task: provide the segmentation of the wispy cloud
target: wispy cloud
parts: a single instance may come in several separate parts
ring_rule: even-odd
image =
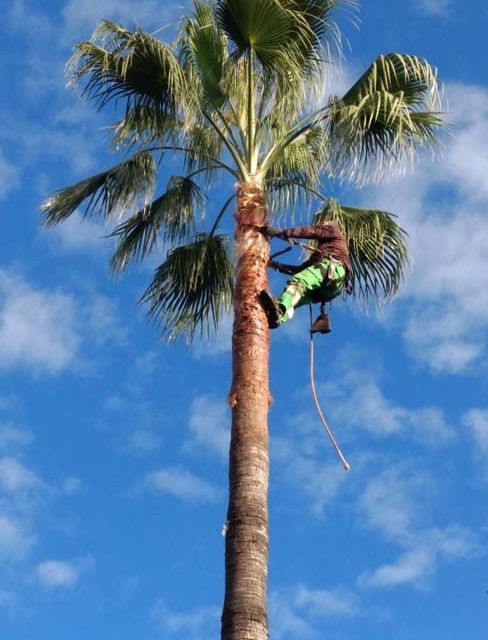
[[[60,560],[46,560],[38,564],[36,568],[37,579],[42,586],[48,589],[70,589],[76,587],[82,575],[83,574],[94,569],[95,564],[93,558],[88,556],[70,561]]]
[[[20,168],[16,166],[5,158],[4,154],[0,147],[0,199],[5,198],[9,193],[17,188],[20,183]]]
[[[488,234],[488,220],[485,213],[488,202],[488,189],[485,177],[488,169],[486,150],[488,143],[488,91],[485,87],[459,84],[451,84],[445,88],[449,103],[448,119],[454,126],[453,135],[446,139],[442,158],[432,162],[425,160],[411,173],[368,193],[368,202],[399,214],[401,223],[410,234],[410,242],[415,268],[408,280],[394,314],[389,318],[402,332],[407,345],[415,357],[433,370],[454,373],[462,372],[480,360],[486,352],[485,326],[488,319],[488,290],[480,285],[477,274],[488,272],[488,253],[486,249]],[[438,196],[432,198],[434,190]]]
[[[481,466],[482,473],[487,480],[488,478],[488,410],[479,408],[474,408],[464,414],[463,419],[463,423],[469,430],[471,434],[473,443],[474,456]]]
[[[419,11],[426,14],[430,15],[439,16],[444,16],[448,14],[454,4],[454,0],[415,0],[415,4]]]
[[[153,606],[151,610],[151,617],[157,628],[162,633],[164,638],[179,638],[184,637],[190,640],[202,640],[213,637],[217,637],[219,629],[219,619],[221,611],[219,607],[215,606],[200,606],[185,612],[180,611],[176,611],[170,608],[165,600],[160,599]]]
[[[371,353],[345,350],[334,361],[335,376],[328,376],[328,381],[324,383],[318,378],[318,392],[320,398],[327,398],[327,408],[330,415],[332,424],[340,425],[341,430],[349,440],[365,431],[379,438],[391,437],[412,438],[428,447],[438,447],[449,444],[456,436],[454,429],[448,422],[441,407],[432,406],[407,406],[388,396],[384,389],[384,376],[381,366],[377,366]],[[306,435],[309,443],[314,442],[315,446],[324,439],[321,430],[317,429],[317,419],[312,410],[305,412],[298,412],[290,418],[293,428]],[[367,371],[364,366],[364,361],[368,362]]]
[[[11,451],[29,444],[33,441],[34,437],[32,432],[18,427],[11,423],[0,423],[0,451]]]
[[[218,487],[184,469],[177,467],[171,467],[150,472],[145,477],[143,484],[144,488],[156,494],[167,494],[185,501],[200,503],[210,503],[218,501],[222,496],[222,490]]]
[[[131,28],[135,25],[148,29],[165,27],[182,14],[182,8],[189,3],[184,1],[176,4],[161,5],[157,0],[140,0],[136,5],[130,0],[68,0],[63,10],[63,17],[65,33],[65,38],[71,39],[76,38],[90,36],[96,24],[102,19],[108,19],[120,22]]]
[[[309,638],[321,637],[320,626],[324,620],[332,618],[353,618],[361,614],[360,601],[355,593],[342,587],[330,589],[312,589],[300,583],[298,586],[287,590],[276,590],[271,592],[269,600],[271,635],[279,640],[283,638]]]
[[[410,472],[406,466],[393,466],[382,472],[370,481],[359,500],[359,514],[365,526],[380,533],[388,542],[400,548],[401,552],[394,562],[382,564],[375,569],[363,572],[358,579],[358,585],[362,587],[392,587],[405,584],[424,590],[429,588],[439,562],[473,558],[481,554],[483,549],[478,536],[469,529],[453,524],[442,527],[426,526],[427,503],[426,498],[433,485],[432,479],[425,474]]]
[[[15,270],[0,270],[0,372],[18,368],[33,374],[45,374],[56,375],[66,370],[81,371],[88,361],[83,354],[83,345],[87,352],[104,349],[108,345],[124,345],[127,335],[127,328],[120,323],[115,301],[85,286],[80,293],[76,293],[36,286]]]
[[[36,542],[36,537],[25,520],[21,520],[16,517],[2,515],[0,518],[0,557],[3,562],[13,562],[22,560],[30,553]]]
[[[273,458],[279,466],[281,480],[306,496],[313,513],[318,517],[323,517],[328,506],[333,504],[347,479],[347,476],[339,462],[326,463],[322,460],[318,460],[313,454],[300,451],[301,447],[298,443],[288,438],[274,437],[271,442],[271,451]]]
[[[76,328],[77,305],[72,295],[61,292],[35,288],[19,275],[0,270],[0,370],[18,366],[24,368],[56,374],[72,364],[78,353],[80,345],[80,337]]]
[[[198,447],[203,448],[217,453],[222,459],[226,459],[229,450],[230,436],[230,413],[227,404],[223,401],[219,401],[207,396],[198,396],[191,402],[189,424],[190,428],[191,438],[188,443],[189,448]]]

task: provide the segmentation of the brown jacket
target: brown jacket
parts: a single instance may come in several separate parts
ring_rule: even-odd
[[[302,270],[307,267],[318,263],[326,257],[330,257],[341,262],[346,268],[349,273],[351,270],[351,263],[347,244],[343,234],[338,224],[333,221],[327,221],[322,224],[288,228],[281,231],[273,235],[286,239],[297,239],[314,240],[318,243],[316,249],[311,255],[309,259],[297,267],[293,268],[293,272],[297,272]],[[287,268],[292,265],[286,265]]]

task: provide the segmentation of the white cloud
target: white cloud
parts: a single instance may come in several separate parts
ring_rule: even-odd
[[[27,556],[36,542],[36,538],[25,523],[15,518],[2,515],[0,518],[0,558],[4,561],[16,561],[21,560]]]
[[[454,430],[447,422],[441,409],[433,406],[410,408],[394,402],[387,397],[380,386],[379,374],[371,366],[367,372],[361,367],[344,362],[340,367],[340,382],[329,382],[319,386],[319,397],[328,398],[333,422],[348,430],[349,435],[363,429],[379,437],[397,435],[410,438],[414,437],[423,444],[432,447],[442,446],[452,441],[455,436]]]
[[[224,459],[226,459],[229,451],[231,418],[228,406],[222,401],[217,401],[207,396],[198,396],[191,402],[189,424],[192,438],[188,445],[193,446],[197,446],[208,449],[216,453]]]
[[[91,295],[86,305],[84,310],[91,340],[99,345],[103,345],[108,343],[117,344],[124,344],[127,337],[127,328],[120,321],[120,314],[113,300],[105,296],[91,292]]]
[[[399,327],[413,355],[435,371],[458,373],[472,367],[485,356],[487,345],[485,327],[488,320],[488,289],[482,286],[480,275],[488,272],[488,220],[486,213],[488,198],[486,149],[488,144],[488,91],[487,87],[453,84],[446,88],[449,105],[448,119],[455,126],[452,135],[446,139],[443,156],[434,162],[421,161],[413,173],[396,179],[369,193],[368,203],[399,214],[401,223],[410,234],[410,244],[415,266],[396,306],[397,314],[391,314],[390,320]]]
[[[115,303],[109,298],[87,288],[78,295],[54,289],[37,288],[17,272],[0,270],[0,371],[15,368],[27,369],[30,373],[45,373],[56,375],[67,369],[81,370],[84,363],[81,357],[83,338],[85,347],[101,349],[108,344],[125,344],[128,329],[121,324]]]
[[[106,227],[89,220],[76,213],[63,223],[49,230],[48,234],[57,245],[61,244],[62,248],[69,250],[102,250],[106,247],[107,241],[106,237],[109,232]]]
[[[404,584],[410,584],[419,589],[428,589],[438,563],[442,559],[448,560],[465,559],[476,557],[482,554],[483,549],[477,537],[469,530],[456,526],[449,526],[442,530],[434,528],[421,531],[417,533],[405,552],[392,564],[385,564],[370,572],[365,572],[359,577],[358,582],[362,587],[392,587]]]
[[[433,485],[433,480],[424,474],[409,472],[406,467],[397,466],[388,468],[370,481],[361,496],[358,505],[360,518],[365,526],[380,533],[388,542],[400,548],[401,552],[395,562],[382,564],[375,569],[363,572],[358,578],[358,585],[362,587],[390,587],[407,584],[419,589],[428,589],[435,573],[438,563],[442,560],[470,559],[481,554],[483,550],[477,535],[468,529],[455,525],[449,525],[443,528],[426,526],[428,510],[426,500]]]
[[[197,607],[187,612],[178,612],[170,609],[164,600],[162,598],[153,605],[151,615],[159,630],[163,633],[163,637],[175,637],[179,638],[184,637],[190,640],[202,640],[205,638],[217,637],[219,630],[219,619],[221,611],[219,607],[213,606],[205,606]]]
[[[186,501],[207,503],[218,501],[223,493],[220,488],[208,482],[181,468],[171,467],[173,468],[162,469],[149,473],[145,477],[144,486],[148,489],[156,493],[163,493],[168,494]]]
[[[33,435],[30,431],[16,427],[10,423],[0,423],[0,450],[12,450],[13,448],[22,447],[31,443],[34,439]]]
[[[465,413],[463,417],[463,422],[470,432],[473,440],[475,458],[478,460],[482,467],[483,474],[488,478],[488,410],[479,408],[475,408]]]
[[[424,13],[431,15],[438,16],[444,16],[448,14],[453,4],[453,0],[416,0],[415,3],[419,10]]]
[[[72,296],[55,290],[35,289],[19,276],[0,270],[0,370],[18,366],[31,368],[36,371],[45,371],[55,375],[72,364],[78,352],[80,340],[76,327],[77,306]]]
[[[223,318],[217,332],[209,337],[198,340],[193,347],[193,352],[196,358],[207,357],[213,357],[230,352],[231,350],[231,345],[233,325],[233,316],[229,315]]]
[[[63,492],[67,496],[71,496],[75,495],[79,493],[82,487],[82,482],[81,478],[74,476],[70,476],[65,479],[62,483],[61,487]]]
[[[39,477],[16,460],[10,457],[5,457],[0,459],[0,490],[9,494],[18,492],[22,492],[39,489],[43,484]]]
[[[105,18],[123,23],[126,27],[131,28],[136,24],[146,29],[153,27],[158,28],[167,25],[168,21],[172,21],[181,14],[184,3],[170,4],[162,4],[157,0],[139,0],[136,5],[130,0],[69,0],[63,10],[65,37],[69,39],[79,38],[82,33],[84,38],[89,36],[98,22]]]
[[[38,580],[41,585],[46,588],[72,588],[76,587],[83,573],[94,569],[94,560],[90,557],[83,558],[70,561],[50,560],[43,561],[37,565],[36,571]]]
[[[130,450],[139,453],[149,453],[158,450],[161,446],[162,441],[160,436],[153,431],[141,428],[133,432],[129,437],[128,443]]]
[[[1,148],[0,149],[0,199],[5,198],[8,194],[19,186],[20,182],[20,169],[6,159]]]
[[[291,440],[275,436],[271,441],[271,451],[273,459],[279,464],[282,471],[282,480],[307,496],[312,506],[313,513],[319,517],[323,517],[326,507],[333,503],[347,478],[347,474],[337,460],[327,464],[322,460],[317,460],[311,455],[300,453],[300,446]]]
[[[297,638],[320,637],[319,630],[322,620],[336,617],[343,618],[353,618],[360,614],[359,598],[351,591],[345,588],[323,589],[313,589],[301,584],[291,589],[274,591],[270,593],[269,602],[271,636],[279,640],[283,638]]]
[[[359,614],[359,600],[357,596],[349,590],[342,588],[337,588],[329,590],[314,590],[301,585],[296,590],[294,594],[294,602],[296,607],[307,611],[310,616],[318,618],[336,616],[353,617]]]

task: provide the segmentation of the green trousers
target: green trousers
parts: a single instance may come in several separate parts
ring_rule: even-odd
[[[311,303],[327,302],[335,298],[342,290],[345,282],[346,272],[345,267],[340,262],[326,258],[318,264],[306,268],[294,275],[288,282],[286,287],[277,300],[282,311],[279,321],[280,325],[293,317],[295,308]],[[326,277],[327,272],[331,273],[331,277]],[[332,265],[332,274],[328,269]]]

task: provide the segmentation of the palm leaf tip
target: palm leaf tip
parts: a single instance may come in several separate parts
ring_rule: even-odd
[[[82,214],[100,216],[107,220],[114,215],[120,215],[132,207],[140,200],[147,201],[152,195],[155,183],[157,170],[152,154],[146,151],[136,153],[132,157],[105,171],[56,192],[41,205],[44,225],[50,227],[64,221],[84,204],[85,208]]]
[[[434,151],[439,147],[439,129],[444,125],[440,108],[440,92],[437,80],[437,71],[425,60],[412,55],[393,53],[378,58],[341,99],[333,98],[330,103],[330,118],[328,122],[331,145],[331,161],[337,172],[361,182],[370,175],[374,178],[382,177],[391,164],[401,161],[411,163],[419,146]]]
[[[67,70],[72,86],[84,82],[83,93],[101,108],[112,100],[124,100],[128,110],[140,106],[151,106],[157,108],[161,114],[175,115],[177,111],[185,110],[188,105],[189,92],[185,76],[175,54],[170,47],[151,35],[140,30],[129,31],[110,21],[102,21],[90,41],[83,41],[76,44],[75,52],[68,63]]]
[[[379,302],[390,299],[397,293],[402,282],[409,263],[409,256],[407,242],[407,233],[398,225],[395,215],[381,210],[366,209],[341,205],[334,199],[329,199],[327,205],[315,215],[314,222],[318,223],[328,220],[335,220],[342,229],[348,243],[352,267],[352,282],[356,296],[365,300],[375,299]]]
[[[150,317],[161,326],[163,336],[173,339],[179,336],[185,336],[191,342],[197,330],[202,335],[208,335],[212,328],[216,330],[222,320],[231,309],[233,299],[234,281],[234,269],[229,254],[229,240],[227,236],[200,234],[190,243],[173,249],[168,255],[166,260],[156,271],[152,282],[143,295],[141,301],[148,304]]]
[[[203,215],[205,203],[205,195],[194,181],[189,176],[172,176],[169,181],[166,192],[147,206],[118,226],[114,231],[112,235],[118,239],[118,245],[111,260],[110,266],[115,272],[124,270],[131,261],[138,261],[144,259],[156,246],[159,236],[163,243],[173,243],[189,237],[194,232],[196,218]]]

